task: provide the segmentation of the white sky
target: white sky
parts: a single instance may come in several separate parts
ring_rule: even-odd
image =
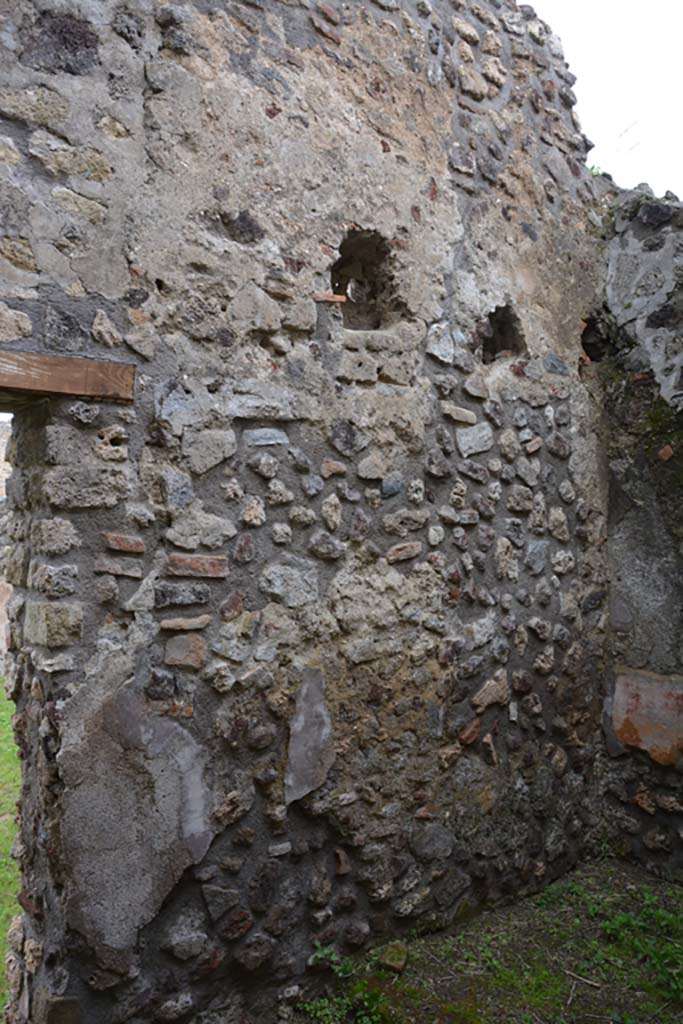
[[[646,181],[659,196],[669,189],[683,199],[683,132],[681,122],[683,103],[683,0],[530,0],[537,13],[562,40],[565,56],[578,80],[574,89],[578,98],[577,110],[584,132],[596,147],[588,154],[588,164],[611,174],[618,185],[629,188]]]

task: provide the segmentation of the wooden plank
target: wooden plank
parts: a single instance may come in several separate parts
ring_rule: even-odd
[[[0,350],[0,390],[46,394],[61,394],[93,399],[133,402],[136,365],[79,357],[65,357],[33,352]]]

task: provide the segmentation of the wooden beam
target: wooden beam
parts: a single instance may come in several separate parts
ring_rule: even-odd
[[[133,402],[136,365],[79,357],[66,357],[33,352],[0,350],[0,390],[48,395],[58,394],[94,399]]]

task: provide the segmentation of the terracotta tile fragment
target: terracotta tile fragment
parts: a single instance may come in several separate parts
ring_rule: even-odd
[[[168,564],[168,574],[175,576],[180,576],[214,578],[226,578],[228,574],[228,565],[227,558],[220,556],[210,556],[188,555],[174,553],[169,555]]]
[[[102,534],[106,547],[111,550],[134,554],[137,553],[141,554],[145,552],[145,543],[141,538],[133,536],[108,532],[103,532]]]

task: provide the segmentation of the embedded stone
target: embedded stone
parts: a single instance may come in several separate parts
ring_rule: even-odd
[[[110,550],[134,554],[143,554],[145,551],[145,543],[141,538],[133,536],[109,532],[103,532],[102,535],[106,545]]]
[[[166,644],[164,660],[166,665],[199,669],[204,663],[206,656],[206,645],[202,637],[194,633],[175,636],[169,639]]]
[[[29,574],[29,586],[33,589],[52,599],[56,599],[73,594],[77,590],[79,570],[77,565],[63,565],[57,566],[32,563]]]
[[[571,443],[568,438],[556,430],[548,436],[546,440],[546,446],[549,452],[559,458],[565,460],[570,457],[572,449]]]
[[[168,558],[168,571],[170,575],[177,576],[219,578],[226,578],[229,572],[227,558],[220,556],[210,556],[188,555],[171,553]]]
[[[183,606],[198,604],[205,604],[209,602],[211,594],[210,588],[205,584],[179,584],[162,581],[154,584],[154,608],[164,608],[176,605]]]
[[[266,509],[263,500],[257,496],[251,496],[247,501],[242,511],[241,520],[245,525],[251,528],[258,528],[264,525],[267,519]]]
[[[563,543],[569,542],[570,538],[569,528],[566,514],[563,509],[556,507],[552,507],[549,512],[548,521],[548,526],[551,534],[559,541]]]
[[[143,575],[143,567],[141,563],[132,559],[124,558],[117,559],[103,556],[96,559],[94,566],[95,573],[105,573],[114,576],[123,576],[137,579],[141,579]]]
[[[456,443],[461,454],[464,458],[468,458],[473,455],[490,450],[493,446],[494,442],[494,435],[491,427],[487,422],[483,422],[478,425],[459,429],[456,430]]]
[[[331,718],[326,704],[324,676],[319,670],[305,669],[301,684],[297,690],[294,716],[291,723],[285,777],[285,804],[289,805],[309,794],[323,785],[335,760],[335,749]]]
[[[421,542],[408,542],[406,543],[396,544],[387,551],[385,556],[388,563],[392,564],[414,559],[422,553],[423,545]]]
[[[216,467],[236,453],[237,447],[236,437],[233,430],[221,430],[214,429],[197,431],[191,430],[185,430],[183,434],[182,447],[183,454],[188,458],[189,466],[194,473],[201,475]]]
[[[68,646],[81,641],[83,626],[83,608],[80,604],[29,602],[26,607],[24,626],[24,635],[27,642],[52,648]]]
[[[252,561],[256,556],[256,547],[254,543],[253,536],[249,533],[243,533],[238,536],[233,552],[233,560],[239,564],[246,564]]]
[[[285,523],[274,523],[271,528],[271,535],[273,542],[278,545],[286,545],[291,543],[293,534],[290,526]]]
[[[268,505],[279,506],[289,504],[294,501],[295,494],[287,488],[283,482],[274,478],[269,483],[266,498]],[[259,525],[255,523],[252,525]]]
[[[324,480],[336,475],[345,475],[347,471],[346,466],[342,463],[333,459],[325,458],[321,464],[320,473]]]
[[[489,389],[487,384],[483,377],[475,374],[467,378],[463,384],[463,388],[465,392],[473,397],[484,400],[489,398]]]
[[[160,622],[160,627],[162,630],[178,632],[187,631],[201,630],[210,624],[212,618],[209,614],[190,618],[181,618],[165,619]]]
[[[91,334],[95,341],[110,348],[116,347],[122,343],[123,339],[121,335],[106,313],[101,309],[97,311],[91,327]]]
[[[445,322],[433,324],[428,331],[426,345],[426,352],[438,361],[447,365],[452,365],[454,357],[455,346],[449,324]]]
[[[574,555],[569,551],[563,550],[555,553],[551,558],[551,562],[554,572],[561,576],[573,571],[576,563]]]
[[[346,550],[346,545],[325,531],[318,530],[311,537],[308,544],[308,550],[317,557],[323,560],[330,561],[335,561],[342,557]]]
[[[482,714],[490,706],[496,704],[505,705],[509,703],[511,695],[511,691],[506,671],[502,669],[496,671],[492,677],[488,679],[472,698],[472,704],[478,714]]]
[[[415,829],[410,838],[410,846],[415,856],[421,861],[445,860],[449,858],[455,845],[455,839],[452,833],[440,824],[432,823]]]
[[[387,472],[387,466],[385,457],[379,452],[373,452],[362,460],[357,467],[357,474],[361,479],[372,480],[380,480],[384,478]]]
[[[522,512],[529,512],[532,510],[534,497],[533,493],[528,487],[520,485],[514,485],[508,493],[506,501],[506,506],[509,511]]]
[[[242,440],[246,447],[268,447],[285,446],[289,445],[289,437],[284,431],[273,428],[259,428],[255,429],[245,430],[242,435]]]
[[[275,478],[278,472],[280,463],[278,459],[269,453],[260,453],[253,456],[247,460],[247,465],[256,473],[265,479],[269,480]]]
[[[18,310],[9,308],[4,302],[0,302],[0,343],[4,344],[19,340],[32,334],[33,328],[32,321],[28,315]]]
[[[291,555],[285,555],[280,562],[271,563],[264,568],[259,579],[259,588],[261,592],[290,608],[298,608],[318,600],[318,570],[314,562]]]

